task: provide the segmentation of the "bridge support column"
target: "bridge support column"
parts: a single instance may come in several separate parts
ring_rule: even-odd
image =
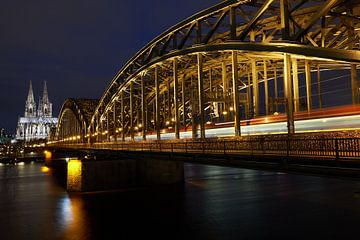
[[[289,0],[280,0],[280,12],[281,20],[282,38],[284,40],[289,40],[290,36],[290,26],[289,21],[290,17],[289,8]]]
[[[285,86],[284,90],[286,101],[287,124],[288,130],[288,135],[291,135],[295,133],[294,123],[293,108],[292,86],[291,75],[291,58],[289,54],[285,53],[284,56],[284,80]]]
[[[118,131],[117,126],[117,117],[116,104],[116,100],[114,100],[113,105],[113,128],[114,140],[116,143],[117,139],[117,135]]]
[[[104,131],[104,122],[102,118],[100,118],[100,129],[101,127],[100,132],[100,142],[103,142],[104,140],[104,133],[103,135]]]
[[[183,123],[183,127],[186,128],[186,108],[185,104],[186,106],[185,95],[185,80],[186,82],[185,76],[183,76],[181,85],[182,89],[181,88],[182,94],[182,98],[183,114],[183,120],[182,118]]]
[[[226,63],[224,59],[222,61],[222,76],[223,92],[224,106],[221,112],[227,111],[227,106],[226,102],[227,98],[227,92],[228,88],[227,79],[227,74]],[[229,115],[225,115],[224,118],[225,122],[227,120],[227,116]]]
[[[125,141],[125,114],[124,109],[125,111],[124,95],[124,91],[121,91],[121,135],[122,141]]]
[[[269,113],[269,92],[268,79],[267,62],[266,60],[263,61],[264,67],[264,86],[265,108],[265,114],[268,115]]]
[[[306,84],[307,102],[307,110],[308,112],[312,110],[312,100],[311,83],[311,69],[310,65],[309,60],[305,60],[305,70]]]
[[[179,117],[179,113],[178,94],[178,81],[177,58],[174,58],[173,63],[173,67],[174,93],[174,109],[175,117],[174,115],[175,123],[175,138],[178,139],[180,138],[179,131],[179,125],[180,121]]]
[[[166,108],[165,108],[167,111],[166,117],[170,123],[171,124],[172,113],[171,110],[171,88],[170,84],[171,82],[169,79],[167,82],[167,95]]]
[[[96,142],[99,142],[100,138],[100,133],[101,135],[100,130],[100,122],[99,115],[100,114],[96,113]]]
[[[205,138],[205,118],[204,103],[204,99],[203,72],[203,57],[202,53],[198,53],[197,55],[198,65],[198,85],[199,103],[199,107],[200,127],[200,136],[201,138]]]
[[[91,126],[91,134],[93,135],[90,135],[91,139],[91,143],[97,142],[96,141],[95,133],[96,133],[95,123],[92,123]]]
[[[130,115],[129,113],[130,117],[130,133],[131,141],[134,141],[134,112],[133,114],[134,108],[134,95],[133,97],[134,93],[133,82],[132,80],[130,83]]]
[[[357,76],[357,71],[356,66],[355,64],[351,64],[351,78],[352,96],[352,102],[354,105],[359,103],[359,92]]]
[[[191,75],[190,92],[190,101],[189,101],[191,105],[191,119],[192,135],[192,139],[194,139],[198,137],[197,130],[197,123],[196,119],[197,111],[196,112],[197,105],[196,107],[198,101],[196,100],[195,93],[196,89],[196,85],[192,76]]]
[[[107,127],[106,125],[106,130],[107,142],[110,142],[110,125],[109,127],[110,123],[110,113],[109,115],[110,110],[108,110],[106,116],[107,114],[107,120],[106,118],[107,124],[106,122]]]
[[[258,75],[256,65],[256,61],[257,60],[253,59],[251,61],[252,68],[252,72],[253,88],[253,99],[254,113],[254,117],[260,116],[259,115],[259,94],[258,79]]]
[[[209,76],[209,97],[211,98],[215,97],[213,95],[213,85],[212,81],[213,83],[212,76],[212,69],[210,66],[209,70],[209,74],[208,72]]]
[[[247,101],[245,114],[246,116],[246,118],[250,118],[251,114],[250,115],[251,104],[252,100],[251,102],[251,77],[250,70],[248,70],[247,86],[246,91],[246,101]]]
[[[158,68],[156,65],[154,74],[155,86],[155,110],[156,112],[155,117],[156,117],[155,121],[157,140],[159,140],[161,139],[160,130],[160,103],[159,83]]]
[[[142,139],[145,140],[146,140],[147,122],[146,114],[147,110],[147,108],[145,96],[145,78],[143,74],[141,76],[141,97],[142,117]]]
[[[273,79],[274,83],[274,89],[275,105],[275,111],[278,112],[278,101],[277,103],[278,95],[278,90],[277,75],[277,66],[278,65],[274,64],[274,81]]]
[[[240,117],[239,98],[238,79],[238,68],[237,53],[236,51],[232,51],[232,73],[233,93],[233,98],[234,120],[235,136],[239,136],[241,135],[240,122]]]
[[[317,85],[318,97],[319,109],[323,108],[322,107],[322,103],[321,88],[321,75],[320,66],[318,63],[317,68],[317,81],[318,85],[317,83],[318,87]]]
[[[294,111],[295,113],[299,111],[300,109],[299,93],[298,78],[298,64],[297,59],[292,59],[292,63],[293,83],[294,101]]]

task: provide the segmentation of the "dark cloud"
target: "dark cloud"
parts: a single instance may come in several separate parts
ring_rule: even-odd
[[[0,44],[0,127],[4,127],[11,132],[15,131],[18,116],[23,114],[29,81],[32,80],[36,99],[42,94],[43,82],[47,80],[50,98],[53,103],[55,115],[57,114],[65,98],[73,97],[99,98],[115,74],[132,55],[159,34],[178,22],[201,10],[222,1],[218,0],[140,0],[136,1],[128,0],[76,0],[49,1],[45,0],[1,0],[0,5],[0,27],[1,31]]]

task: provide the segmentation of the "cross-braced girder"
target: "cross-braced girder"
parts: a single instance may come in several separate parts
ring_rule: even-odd
[[[294,132],[293,115],[300,111],[312,111],[315,100],[318,107],[322,108],[321,71],[339,71],[343,69],[350,72],[351,96],[353,104],[358,102],[357,74],[356,66],[360,61],[359,43],[360,29],[360,4],[354,0],[347,1],[339,0],[269,0],[245,1],[229,0],[198,13],[172,27],[157,37],[134,55],[116,75],[102,97],[87,128],[88,141],[113,141],[129,139],[134,140],[140,138],[145,140],[148,134],[160,139],[162,134],[173,132],[176,139],[181,137],[180,132],[191,129],[194,137],[205,137],[205,129],[214,123],[225,122],[233,122],[235,135],[241,135],[240,119],[248,119],[278,112],[287,113],[289,134]],[[317,95],[312,92],[315,73],[317,73]]]

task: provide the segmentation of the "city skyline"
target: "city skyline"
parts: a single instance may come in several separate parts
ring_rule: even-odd
[[[32,81],[34,93],[41,93],[42,85],[45,80],[48,84],[48,89],[51,94],[51,100],[54,104],[54,116],[57,116],[62,104],[66,98],[76,97],[83,98],[100,98],[102,94],[114,76],[129,58],[159,34],[180,21],[196,13],[221,1],[217,0],[207,1],[203,0],[193,1],[182,1],[181,5],[174,7],[177,1],[143,1],[139,2],[127,1],[108,1],[100,6],[94,1],[64,1],[55,3],[41,0],[34,3],[19,0],[13,1],[6,0],[0,10],[0,15],[2,31],[5,37],[0,39],[0,70],[2,74],[0,78],[0,127],[5,129],[8,133],[15,133],[17,118],[23,113],[28,89],[29,82]]]

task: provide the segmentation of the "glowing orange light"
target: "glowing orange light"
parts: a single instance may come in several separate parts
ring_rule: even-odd
[[[81,191],[82,163],[80,160],[76,159],[70,159],[67,166],[68,173],[67,174],[67,189],[71,191]]]
[[[46,164],[50,164],[50,163],[52,159],[52,153],[49,151],[45,150],[44,152],[45,156],[45,162]]]
[[[46,173],[48,173],[50,170],[51,169],[45,166],[42,166],[41,168],[41,172]]]

